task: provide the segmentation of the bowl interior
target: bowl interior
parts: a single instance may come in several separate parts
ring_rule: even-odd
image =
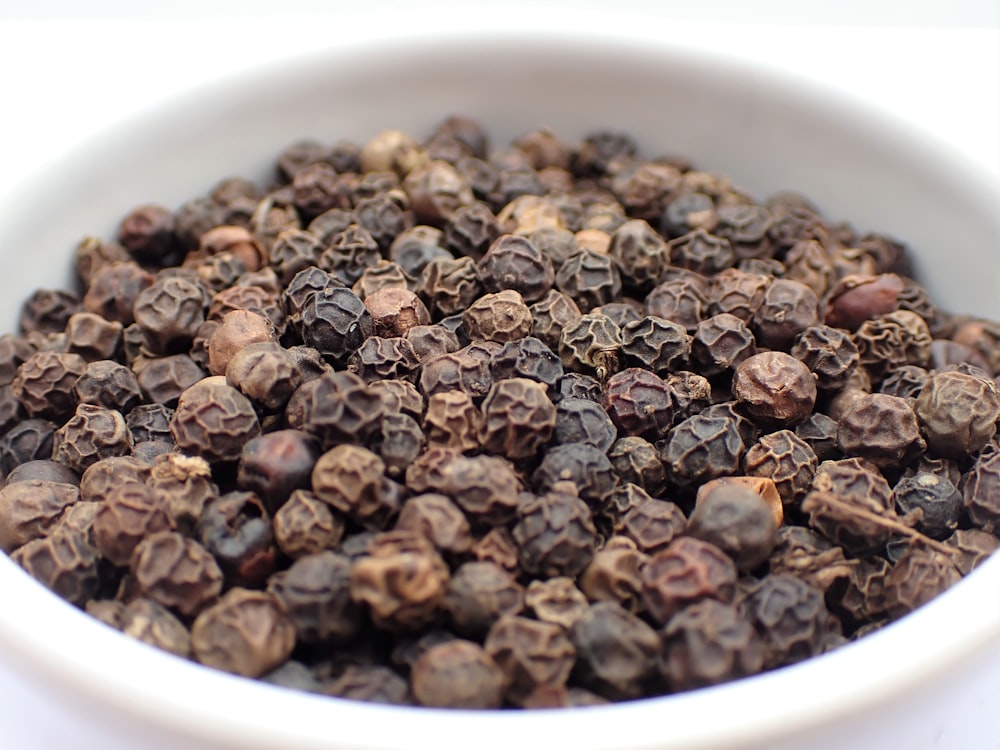
[[[885,231],[912,245],[921,277],[944,307],[1000,318],[1000,264],[995,263],[1000,234],[990,186],[940,150],[880,115],[787,76],[665,45],[654,33],[636,29],[628,35],[488,32],[369,39],[243,75],[191,92],[97,138],[10,197],[0,223],[0,250],[12,271],[0,277],[0,314],[12,331],[20,302],[31,289],[69,283],[69,253],[84,234],[111,236],[122,215],[140,202],[174,205],[206,191],[223,176],[240,175],[265,181],[278,150],[299,137],[364,140],[383,128],[398,127],[421,136],[448,113],[467,113],[487,123],[497,145],[543,124],[570,140],[605,126],[630,132],[647,155],[684,154],[704,169],[722,172],[759,197],[784,189],[801,190],[832,220],[848,219],[859,229]],[[100,710],[128,714],[170,732],[232,747],[414,748],[432,739],[438,748],[491,747],[534,746],[539,736],[570,738],[576,748],[730,747],[758,746],[806,727],[819,727],[907,689],[1000,636],[1000,561],[994,560],[923,610],[863,641],[803,665],[697,693],[585,711],[482,714],[387,708],[293,694],[184,663],[121,637],[50,595],[0,555],[0,584],[10,603],[0,610],[0,647],[52,681],[86,693]],[[913,656],[914,641],[925,645]]]

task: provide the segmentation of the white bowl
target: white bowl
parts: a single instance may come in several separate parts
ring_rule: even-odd
[[[375,37],[246,74],[189,93],[95,139],[11,197],[0,218],[0,248],[9,255],[30,248],[0,280],[1,317],[12,330],[20,300],[33,288],[68,282],[69,251],[83,234],[111,235],[121,215],[139,202],[181,203],[230,173],[264,179],[278,150],[298,137],[365,139],[386,126],[423,134],[447,113],[468,113],[489,125],[496,144],[545,123],[570,140],[602,126],[634,133],[644,152],[688,155],[702,168],[723,172],[757,195],[794,187],[812,198],[827,216],[896,235],[913,246],[921,275],[943,306],[1000,318],[996,187],[944,151],[878,114],[794,77],[668,44],[655,31],[636,28],[626,32],[548,31],[529,35],[476,31]],[[760,676],[692,693],[586,710],[481,713],[375,706],[295,693],[201,668],[122,637],[50,594],[0,554],[0,653],[50,690],[54,703],[77,703],[144,746],[371,750],[564,747],[580,750],[646,749],[930,747],[956,701],[995,701],[1000,677],[1000,558],[992,560],[926,607],[883,630],[823,657]],[[982,727],[998,726],[986,705],[969,716]]]

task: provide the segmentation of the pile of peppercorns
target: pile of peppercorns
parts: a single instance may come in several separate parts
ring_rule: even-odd
[[[375,702],[473,708],[580,706],[688,690],[795,663],[870,632],[935,597],[1000,546],[1000,452],[997,441],[1000,324],[941,312],[911,276],[904,245],[827,220],[803,197],[785,192],[758,203],[728,180],[676,158],[642,159],[628,135],[600,131],[572,147],[544,128],[521,136],[506,150],[492,151],[479,123],[451,116],[422,143],[399,131],[382,132],[366,144],[297,142],[279,155],[274,186],[229,178],[176,210],[145,204],[124,217],[115,243],[87,237],[75,250],[79,291],[38,290],[23,305],[20,334],[0,336],[0,547],[41,583],[112,627],[182,658],[286,687]]]

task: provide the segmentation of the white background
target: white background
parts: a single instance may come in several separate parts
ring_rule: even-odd
[[[24,177],[120,117],[199,82],[263,60],[279,58],[364,33],[367,24],[394,24],[394,11],[417,7],[403,2],[191,2],[0,2],[0,199]],[[647,3],[618,1],[612,5],[639,23],[661,23],[665,38],[676,35],[772,65],[781,66],[845,90],[883,108],[952,145],[956,159],[973,159],[1000,178],[1000,3],[995,0],[936,1],[928,0],[860,0],[668,2]],[[58,709],[24,677],[0,662],[0,747],[12,750],[45,750],[58,747],[110,750],[135,750],[135,742],[116,737],[81,714]],[[963,712],[993,708],[956,705],[954,725],[946,731],[947,748],[1000,748],[998,737],[971,737],[961,729]],[[569,13],[611,5],[606,2],[548,2],[543,5]],[[426,14],[467,12],[468,3],[420,3]],[[476,5],[477,12],[533,13],[527,4],[510,2],[492,10]]]

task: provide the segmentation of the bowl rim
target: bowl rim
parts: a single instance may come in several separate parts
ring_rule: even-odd
[[[524,712],[445,711],[423,708],[385,707],[297,693],[232,676],[172,657],[128,638],[94,620],[41,587],[6,557],[0,554],[0,584],[18,606],[0,608],[0,646],[17,664],[45,675],[46,681],[161,729],[198,740],[253,747],[329,748],[333,731],[338,747],[365,749],[417,747],[432,737],[439,748],[534,746],[540,737],[572,738],[579,749],[636,750],[662,746],[664,727],[669,727],[671,748],[703,748],[775,741],[877,705],[957,663],[964,663],[1000,636],[1000,556],[986,561],[981,568],[920,610],[859,641],[808,662],[699,691],[583,710]],[[578,48],[584,43],[667,61],[680,59],[702,71],[745,72],[748,66],[763,78],[775,99],[804,99],[823,112],[849,111],[871,117],[928,152],[954,158],[939,143],[842,93],[782,70],[682,44],[666,46],[653,29],[624,26],[536,28],[496,25],[489,29],[457,22],[431,33],[402,31],[372,34],[343,45],[229,74],[129,117],[88,141],[99,152],[121,135],[166,116],[175,108],[241,88],[262,77],[277,81],[322,61],[327,65],[389,48],[403,39],[416,57],[442,45],[462,43],[505,44],[545,40]],[[30,203],[60,165],[56,161],[30,184],[19,199]],[[929,634],[948,631],[954,637],[914,656],[911,645]],[[954,170],[975,184],[994,185],[970,163],[954,163]],[[776,695],[796,702],[794,712],[772,702]],[[445,716],[452,734],[438,733]],[[151,674],[162,676],[158,683],[142,679]]]

